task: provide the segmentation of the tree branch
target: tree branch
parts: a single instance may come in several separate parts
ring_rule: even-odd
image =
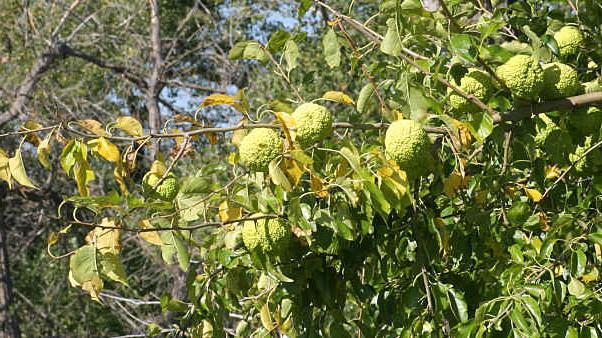
[[[152,133],[158,133],[161,123],[160,118],[160,111],[157,98],[161,89],[160,84],[160,80],[163,64],[161,39],[160,26],[160,17],[158,1],[156,0],[149,0],[149,3],[151,11],[151,19],[150,23],[151,39],[153,66],[148,83],[145,100],[149,116],[149,127]],[[158,151],[158,143],[154,142],[151,148],[151,158],[155,158],[155,156]]]

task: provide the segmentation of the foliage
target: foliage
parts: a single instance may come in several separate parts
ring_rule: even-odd
[[[34,144],[42,167],[54,160],[75,183],[79,195],[67,197],[58,212],[66,227],[49,235],[48,250],[54,253],[66,241],[79,237],[78,247],[66,254],[70,261],[69,281],[98,301],[102,289],[131,286],[122,247],[124,233],[138,235],[140,246],[150,246],[168,266],[178,266],[185,274],[185,295],[165,291],[160,300],[161,310],[172,317],[171,328],[158,323],[147,326],[150,336],[164,332],[196,337],[285,335],[289,337],[537,336],[595,337],[602,333],[602,292],[599,267],[602,259],[601,171],[601,129],[575,127],[573,111],[600,104],[599,92],[567,100],[584,83],[600,78],[601,52],[585,40],[600,41],[600,5],[596,0],[583,1],[576,13],[566,1],[497,1],[489,8],[479,2],[398,0],[382,2],[378,8],[371,2],[327,4],[302,0],[297,3],[298,16],[317,14],[326,22],[312,21],[312,29],[276,30],[268,39],[240,40],[229,49],[228,58],[249,64],[253,78],[249,90],[206,96],[194,114],[178,117],[184,123],[158,135],[140,132],[142,120],[123,115],[115,125],[85,118],[49,129],[26,127],[22,142],[0,155],[0,178],[17,187],[36,188],[22,160],[23,144]],[[178,193],[163,200],[145,197],[142,179],[132,176],[138,151],[157,138],[174,140],[172,152],[164,145],[149,174],[180,181]],[[200,124],[200,116],[222,104],[237,113],[238,125],[217,127]],[[94,192],[89,187],[101,165],[112,167],[113,191]],[[577,73],[565,91],[565,77],[547,77],[541,65],[561,62]],[[477,72],[492,82],[476,90],[466,81]],[[584,39],[562,40],[568,25]],[[60,159],[52,157],[51,147],[61,148]],[[557,92],[542,91],[544,84],[553,85]],[[32,134],[47,142],[32,143]],[[80,228],[88,226],[84,240]],[[305,126],[314,127],[307,136]]]

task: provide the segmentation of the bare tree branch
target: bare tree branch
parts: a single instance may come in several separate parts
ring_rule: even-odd
[[[151,20],[150,24],[152,53],[151,54],[154,62],[150,77],[148,80],[148,86],[145,97],[146,104],[149,116],[149,127],[152,133],[158,133],[161,124],[159,104],[157,98],[161,89],[160,79],[162,71],[163,63],[161,38],[160,27],[160,17],[158,1],[156,0],[149,0],[149,3],[151,11]],[[154,158],[158,150],[158,143],[154,142],[152,146],[151,151],[151,158]]]

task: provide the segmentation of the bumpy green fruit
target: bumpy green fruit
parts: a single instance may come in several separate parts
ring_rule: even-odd
[[[433,159],[430,152],[431,142],[426,132],[418,122],[411,120],[399,120],[392,123],[387,130],[385,137],[385,149],[388,156],[396,162],[402,170],[404,170],[411,177],[416,177],[428,174],[433,168]]]
[[[573,56],[578,53],[584,41],[584,37],[580,30],[576,27],[572,26],[565,26],[553,35],[556,41],[558,46],[560,56],[564,58],[568,57]]]
[[[244,137],[240,144],[239,149],[240,158],[243,164],[253,171],[263,172],[268,171],[269,163],[280,155],[283,149],[283,143],[278,132],[276,130],[267,128],[257,128],[252,130],[249,134]]]
[[[333,120],[332,114],[323,106],[311,103],[304,103],[295,110],[292,115],[296,122],[296,135],[295,140],[300,146],[304,148],[322,140],[331,133]]]
[[[146,195],[149,197],[160,199],[166,201],[172,201],[178,192],[179,188],[178,181],[176,177],[173,173],[169,173],[167,177],[163,181],[160,185],[155,188],[156,183],[160,180],[161,176],[151,172],[148,172],[143,178],[143,189]]]
[[[569,157],[570,161],[575,164],[575,169],[577,173],[582,174],[588,174],[597,173],[602,167],[602,152],[598,149],[591,151],[587,155],[585,154],[591,147],[593,142],[591,136],[587,136],[585,140],[584,144],[577,147],[574,153],[570,154]]]
[[[284,253],[289,246],[292,236],[291,228],[281,219],[271,218],[273,219],[262,219],[246,221],[243,226],[242,233],[243,242],[249,251],[254,251],[269,255],[272,254],[278,255]]]
[[[535,138],[536,145],[540,147],[548,156],[553,163],[557,164],[566,164],[569,155],[572,151],[574,147],[570,133],[559,126],[547,116],[541,113],[538,117],[541,122],[538,127],[538,133]]]
[[[575,111],[571,116],[569,120],[570,125],[574,128],[583,136],[594,135],[598,135],[602,124],[602,110],[598,107],[593,106],[586,108],[580,108]]]
[[[576,95],[582,93],[582,86],[578,79],[578,73],[572,67],[562,63],[547,63],[543,66],[544,74],[544,86],[540,96],[545,99],[554,99],[567,97]]]
[[[537,101],[539,94],[543,88],[544,80],[544,76],[543,69],[535,58],[525,55],[516,55],[511,58],[504,64],[498,67],[496,71],[497,75],[505,84],[514,96],[526,100],[533,101]]]
[[[484,72],[476,69],[470,69],[466,75],[460,80],[459,88],[468,94],[472,95],[482,101],[487,102],[493,93],[494,87],[490,75]],[[467,112],[472,113],[477,112],[481,109],[472,102],[457,94],[452,90],[448,88],[449,98],[449,103],[454,110],[461,112]]]

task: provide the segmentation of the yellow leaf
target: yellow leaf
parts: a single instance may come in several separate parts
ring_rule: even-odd
[[[47,244],[49,247],[55,245],[58,241],[59,238],[57,233],[55,232],[50,232],[47,239]]]
[[[341,103],[349,105],[354,105],[355,103],[353,99],[346,94],[342,92],[338,91],[328,91],[321,97],[324,99],[330,100]]]
[[[394,169],[389,166],[382,166],[382,167],[378,169],[377,174],[382,177],[389,177],[393,175],[394,173]]]
[[[240,129],[242,130],[237,130],[233,132],[232,136],[231,141],[232,144],[238,147],[243,138],[246,136],[247,132],[247,130],[245,129]]]
[[[281,166],[289,180],[292,182],[293,186],[297,186],[299,183],[304,171],[302,170],[294,159],[286,158],[281,162]]]
[[[10,158],[8,162],[11,174],[12,177],[20,184],[24,186],[32,188],[37,189],[37,188],[27,175],[22,160],[21,152],[21,148],[19,147],[16,152],[14,157]]]
[[[461,124],[459,125],[458,126],[459,136],[461,144],[466,148],[470,146],[472,143],[472,136],[469,130],[466,126],[465,124]]]
[[[590,272],[586,274],[584,274],[581,278],[583,282],[588,283],[590,282],[599,280],[599,270],[594,266]]]
[[[104,137],[100,137],[100,138],[89,141],[88,144],[93,152],[101,156],[110,162],[118,162],[121,158],[119,148]]]
[[[20,131],[30,131],[39,129],[43,127],[41,124],[31,120],[28,120],[20,129]],[[35,146],[38,146],[41,141],[40,137],[35,133],[30,133],[25,136],[25,140]]]
[[[260,319],[263,325],[266,330],[271,331],[274,329],[274,326],[269,307],[267,303],[265,303],[261,309],[260,314]]]
[[[75,121],[76,125],[77,124],[81,127],[94,134],[100,136],[107,136],[107,134],[103,127],[101,123],[95,120],[91,119],[86,119],[82,120]]]
[[[222,105],[222,104],[234,106],[237,101],[236,98],[228,95],[222,94],[214,94],[207,96],[203,101],[200,106],[201,108],[211,106],[218,105]]]
[[[329,194],[327,190],[325,189],[323,180],[315,175],[311,175],[310,185],[313,192],[315,193],[317,197],[322,198],[326,198]]]
[[[9,189],[12,189],[12,185],[11,174],[9,164],[9,158],[5,151],[1,148],[0,149],[0,180],[6,181],[8,183]]]
[[[99,276],[94,276],[89,280],[85,281],[81,284],[81,288],[89,293],[91,298],[96,301],[100,302],[99,298],[98,298],[100,290],[102,290],[103,286],[103,283]]]
[[[139,137],[143,135],[143,128],[140,122],[136,119],[130,116],[123,116],[118,118],[113,126],[114,127],[122,130],[128,134],[134,137]]]
[[[223,222],[227,222],[227,221],[240,219],[242,216],[242,208],[231,208],[227,200],[224,200],[219,206],[219,216],[221,221]]]
[[[547,165],[545,168],[545,179],[553,179],[559,177],[561,172],[559,168],[555,165]]]
[[[47,169],[50,170],[52,166],[48,158],[51,149],[50,144],[50,143],[52,139],[52,133],[49,133],[39,144],[37,150],[37,154],[39,162]]]
[[[461,188],[463,183],[463,179],[460,173],[456,171],[455,171],[451,173],[449,177],[444,180],[443,185],[444,183],[444,187],[443,189],[446,196],[451,198],[451,197],[455,196],[456,192]]]
[[[106,228],[97,227],[90,231],[86,238],[87,243],[90,244],[96,243],[96,248],[99,252],[103,253],[112,253],[116,255],[120,252],[121,248],[120,239],[121,233],[121,229],[108,229],[111,228],[115,228],[117,227],[116,223],[114,219],[107,218],[103,218],[101,222],[101,226]]]
[[[160,237],[159,233],[156,231],[145,231],[143,232],[139,232],[139,237],[151,244],[161,246],[164,244]],[[139,226],[143,229],[152,229],[154,228],[151,224],[149,220],[140,220],[139,222]]]
[[[542,194],[537,190],[536,189],[524,188],[526,195],[533,201],[537,203],[538,202],[542,199]]]
[[[121,192],[126,196],[130,195],[126,185],[125,178],[123,177],[127,176],[127,172],[124,170],[121,162],[117,162],[113,172],[113,175],[119,187]]]
[[[293,141],[295,138],[295,132],[290,129],[295,127],[296,123],[295,119],[289,114],[285,112],[275,112],[276,117],[282,126],[286,138],[288,142],[288,145],[292,150],[293,146]]]

